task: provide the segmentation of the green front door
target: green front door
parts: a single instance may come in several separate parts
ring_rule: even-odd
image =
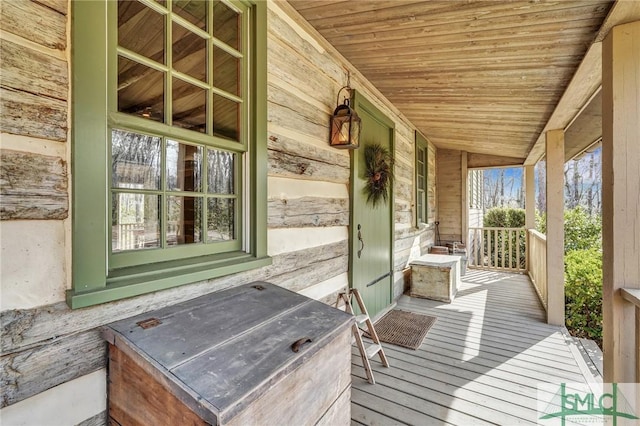
[[[365,149],[367,145],[380,144],[393,153],[394,123],[378,110],[359,93],[354,93],[353,105],[361,120],[360,148],[351,152],[351,198],[352,202],[350,228],[351,245],[350,250],[350,270],[352,287],[360,291],[370,316],[374,316],[392,303],[393,261],[392,251],[393,243],[393,195],[391,186],[388,200],[380,202],[374,207],[367,199],[364,189],[366,184]]]

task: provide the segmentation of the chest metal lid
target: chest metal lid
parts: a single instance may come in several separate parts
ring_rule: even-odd
[[[103,337],[138,362],[145,370],[156,377],[177,397],[206,421],[213,424],[228,420],[257,398],[266,390],[304,362],[353,322],[352,315],[266,282],[255,282],[208,295],[110,324],[103,329]],[[298,353],[292,349],[293,342],[311,340],[299,347]]]

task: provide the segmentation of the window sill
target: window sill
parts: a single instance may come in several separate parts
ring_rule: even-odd
[[[67,304],[73,309],[87,307],[184,285],[270,265],[272,260],[270,257],[257,257],[244,253],[236,253],[235,255],[222,258],[213,256],[205,261],[196,263],[190,262],[170,262],[164,267],[149,265],[139,268],[129,268],[125,271],[120,271],[107,279],[104,288],[83,292],[72,290],[67,291]]]

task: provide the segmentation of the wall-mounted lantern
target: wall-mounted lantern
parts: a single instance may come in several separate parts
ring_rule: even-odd
[[[344,99],[344,104],[339,105],[340,93],[346,89],[351,96],[351,88],[348,86],[343,86],[338,93],[336,104],[338,105],[334,112],[330,121],[330,145],[337,148],[346,149],[355,149],[359,147],[360,125],[361,121],[356,112],[350,106],[350,97]]]

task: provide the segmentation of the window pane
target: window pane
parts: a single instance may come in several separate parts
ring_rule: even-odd
[[[193,197],[168,196],[166,238],[167,245],[171,246],[196,243],[201,242],[201,223],[202,199]]]
[[[240,74],[240,60],[221,49],[215,46],[214,45],[213,52],[214,65],[213,80],[213,85],[218,88],[235,95],[239,96],[240,94],[239,86]]]
[[[172,90],[173,94],[172,111],[173,125],[179,127],[203,133],[206,131],[206,90],[193,85],[174,77]]]
[[[214,111],[213,118],[214,119],[213,130],[214,135],[237,141],[239,140],[239,118],[240,108],[239,104],[234,101],[230,100],[218,95],[214,95],[213,106]]]
[[[221,2],[219,1],[214,1],[213,31],[214,37],[224,42],[238,51],[241,45],[240,44],[240,15]]]
[[[207,242],[214,242],[234,240],[235,211],[234,207],[235,201],[232,199],[208,198],[208,204],[207,227]]]
[[[172,11],[186,20],[202,29],[206,29],[207,2],[202,0],[175,0],[173,3],[173,7]]]
[[[112,163],[112,187],[117,188],[148,189],[155,190],[160,189],[161,138],[157,137],[114,129],[112,133],[111,149]]]
[[[168,140],[166,144],[166,180],[167,190],[172,191],[201,191],[202,148],[203,147],[182,144],[175,141]]]
[[[206,63],[207,59],[206,50],[206,40],[178,24],[174,22],[172,25],[173,29],[173,55],[172,53],[173,68],[178,71],[189,75],[202,81],[206,81]]]
[[[160,196],[154,195],[127,193],[114,193],[112,197],[112,253],[127,250],[136,250],[160,247]]]
[[[160,14],[136,1],[124,0],[118,0],[118,44],[123,47],[160,63],[164,63],[165,18]]]
[[[208,149],[208,175],[207,179],[208,189],[208,193],[213,194],[234,194],[235,154],[223,151]]]
[[[164,122],[164,73],[130,60],[123,57],[118,57],[118,111],[161,122]]]

